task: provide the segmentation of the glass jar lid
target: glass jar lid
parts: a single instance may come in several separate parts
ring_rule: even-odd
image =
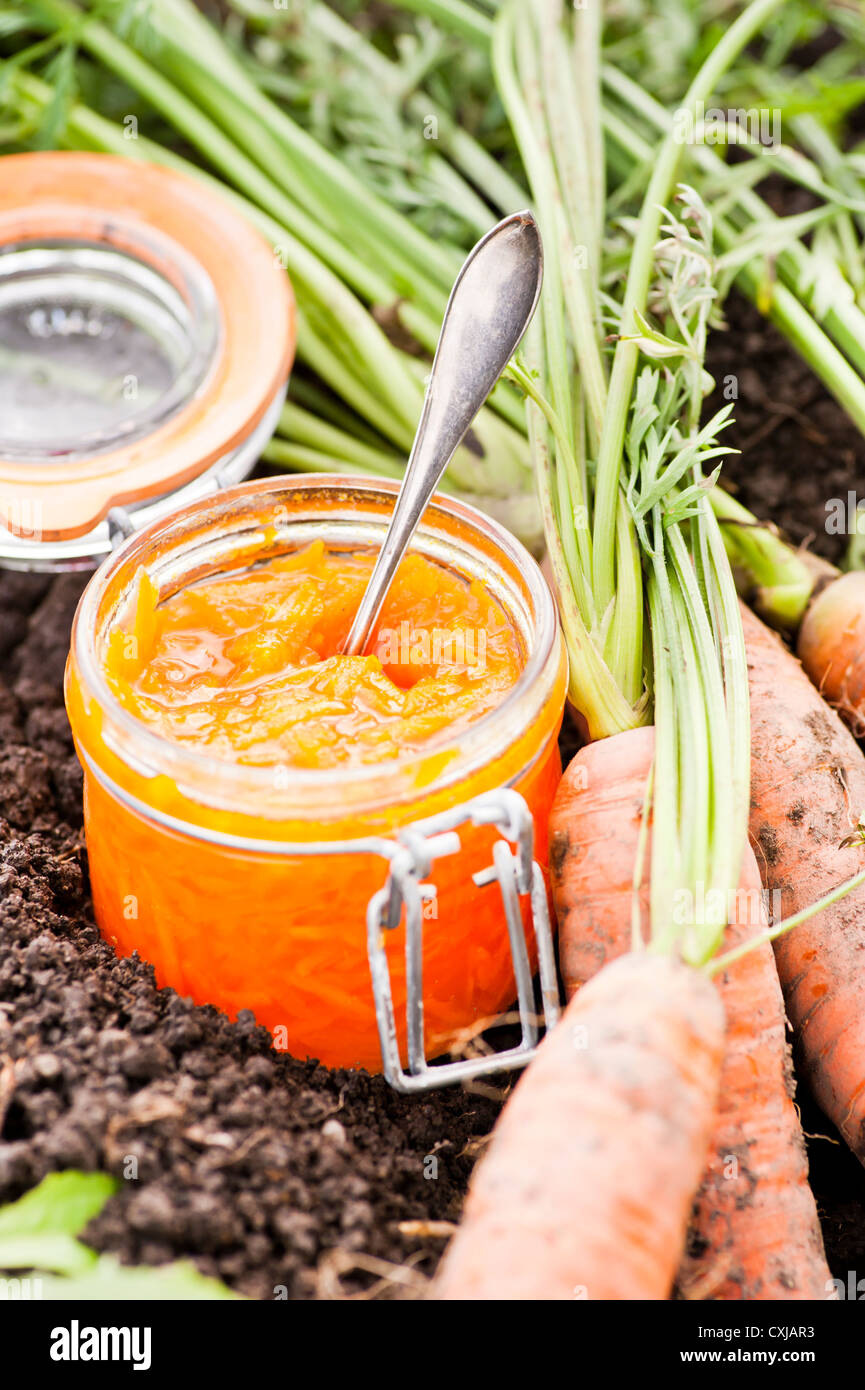
[[[109,155],[54,152],[3,157],[0,184],[0,529],[0,562],[37,566],[95,561],[110,548],[110,514],[145,512],[152,521],[155,498],[174,506],[177,491],[214,472],[217,484],[237,482],[251,468],[264,431],[274,427],[294,349],[294,305],[287,278],[261,235],[220,194],[173,170]]]

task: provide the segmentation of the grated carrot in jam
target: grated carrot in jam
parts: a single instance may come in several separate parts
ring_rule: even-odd
[[[329,550],[318,540],[302,550],[247,571],[205,580],[159,601],[158,591],[145,569],[139,571],[126,624],[115,627],[107,645],[105,671],[113,692],[124,707],[160,735],[227,761],[257,765],[283,764],[307,769],[376,763],[426,748],[440,736],[458,734],[500,703],[518,678],[525,660],[519,636],[500,605],[479,580],[470,581],[422,556],[410,553],[402,562],[389,593],[368,654],[349,658],[339,652],[372,570],[372,553]]]

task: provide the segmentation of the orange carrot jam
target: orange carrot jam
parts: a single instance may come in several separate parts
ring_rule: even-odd
[[[101,931],[121,954],[138,953],[155,967],[158,982],[230,1014],[251,1009],[279,1048],[335,1066],[381,1067],[367,952],[367,905],[387,879],[387,860],[374,849],[410,826],[506,786],[520,792],[535,819],[535,859],[547,863],[547,818],[560,774],[557,740],[567,681],[566,657],[549,592],[532,560],[502,531],[458,502],[435,502],[426,519],[428,543],[407,557],[392,588],[369,655],[350,660],[337,655],[371,568],[368,527],[389,517],[396,486],[378,481],[283,478],[242,485],[145,531],[95,573],[78,609],[66,682],[67,710],[84,771],[84,813],[94,910]],[[512,1003],[515,982],[499,886],[472,878],[490,866],[498,832],[486,823],[462,823],[459,852],[436,858],[429,875],[437,895],[424,903],[422,958],[427,1056],[464,1048],[468,1032]],[[404,1050],[406,999],[405,925],[385,934],[397,1033]],[[287,554],[279,538],[299,520],[298,548]]]
[[[368,655],[348,657],[339,653],[371,572],[374,558],[370,553],[330,551],[318,540],[299,551],[243,573],[213,578],[179,591],[161,603],[146,570],[139,570],[132,613],[109,637],[105,674],[118,701],[159,735],[222,759],[252,765],[282,765],[306,769],[377,763],[421,750],[444,731],[452,738],[497,705],[518,678],[524,662],[519,637],[503,610],[478,580],[469,581],[418,554],[405,557],[387,596]]]

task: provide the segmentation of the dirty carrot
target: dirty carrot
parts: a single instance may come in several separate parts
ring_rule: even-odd
[[[797,653],[805,669],[826,700],[838,710],[858,737],[865,733],[865,572],[858,570],[842,575],[820,590],[809,606],[799,631]]]
[[[826,1299],[832,1287],[815,1200],[808,1179],[808,1163],[800,1119],[792,1098],[795,1091],[783,999],[771,945],[765,943],[746,953],[717,978],[728,1021],[719,1100],[709,1160],[696,1200],[690,1236],[677,1280],[680,1293],[689,1298],[789,1301]],[[732,913],[725,944],[732,948],[751,939],[767,925],[758,866],[750,848],[746,853],[736,911]]]
[[[439,1299],[478,1300],[662,1300],[670,1295],[694,1193],[704,1166],[712,1125],[723,1042],[723,1014],[718,993],[705,975],[660,955],[639,951],[613,963],[578,993],[517,1086],[496,1127],[489,1150],[473,1177],[462,1224],[447,1252],[432,1294]]]
[[[824,1299],[831,1285],[797,1112],[794,1106],[783,1002],[771,947],[767,941],[738,960],[719,977],[719,990],[726,1014],[727,1030],[718,1104],[707,1166],[696,1198],[688,1242],[677,1276],[677,1288],[684,1297],[732,1300]],[[635,881],[653,753],[654,730],[642,728],[581,750],[567,769],[554,802],[550,823],[552,887],[559,924],[560,961],[569,995],[584,986],[606,963],[632,948],[636,907],[646,908],[645,891],[635,902]],[[746,855],[740,888],[729,908],[728,949],[750,939],[766,926],[758,867],[750,849]],[[607,751],[616,753],[616,779],[606,778]]]
[[[780,894],[781,914],[787,916],[809,906],[845,877],[852,876],[865,865],[865,759],[852,736],[780,640],[747,610],[743,610],[751,696],[753,740],[751,833],[765,885]],[[778,970],[803,1069],[815,1097],[858,1157],[865,1163],[865,902],[861,893],[851,893],[775,942]]]
[[[632,730],[582,748],[567,768],[557,791],[550,819],[550,871],[554,905],[558,922],[559,963],[566,992],[569,998],[609,961],[629,950],[632,946],[635,863],[654,750],[655,734],[653,726]]]

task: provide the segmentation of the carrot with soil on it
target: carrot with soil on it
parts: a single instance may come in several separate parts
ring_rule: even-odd
[[[662,956],[640,951],[612,964],[574,999],[515,1089],[496,1127],[490,1147],[473,1178],[463,1220],[446,1255],[432,1295],[440,1299],[479,1300],[668,1299],[711,1132],[723,1040],[723,1014],[717,992],[706,976]]]
[[[782,641],[747,610],[742,609],[750,683],[753,736],[751,834],[766,887],[779,892],[783,916],[798,913],[865,866],[865,835],[860,818],[865,814],[865,758],[848,729],[824,700]],[[861,1161],[865,1162],[865,899],[860,892],[843,898],[774,943],[778,970],[804,1074],[818,1102]]]
[[[793,1100],[795,1089],[783,998],[771,944],[764,941],[719,974],[718,983],[728,1022],[715,1129],[706,1171],[696,1199],[690,1235],[677,1280],[679,1290],[686,1298],[804,1301],[827,1299],[833,1290],[815,1199],[809,1183],[809,1169],[800,1117]],[[747,849],[737,913],[733,914],[725,945],[733,949],[750,941],[768,926],[760,876],[754,853]]]
[[[549,821],[550,886],[558,925],[559,965],[568,999],[610,961],[632,949],[635,865],[654,752],[655,728],[645,726],[581,748],[566,768],[556,794]],[[642,893],[641,905],[648,910],[647,894]]]
[[[684,1297],[732,1300],[808,1300],[825,1298],[831,1285],[815,1202],[808,1181],[808,1168],[800,1122],[792,1098],[793,1087],[783,1002],[771,945],[766,941],[730,966],[718,979],[727,1025],[719,1097],[708,1161],[696,1199],[686,1250],[677,1272],[677,1288]],[[550,818],[551,881],[559,928],[560,961],[568,995],[579,992],[606,963],[632,949],[636,875],[654,745],[654,729],[640,729],[580,750],[564,774]],[[766,926],[759,871],[749,849],[725,942],[729,949],[748,941]],[[616,779],[606,776],[615,742]]]

